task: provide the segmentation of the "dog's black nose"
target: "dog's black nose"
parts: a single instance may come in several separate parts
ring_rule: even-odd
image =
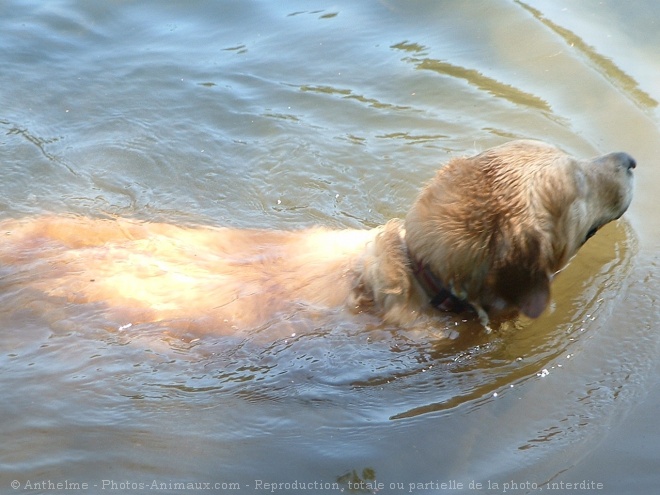
[[[613,153],[613,158],[619,163],[621,167],[625,168],[627,170],[631,170],[636,168],[636,162],[634,158],[630,155],[624,152]]]

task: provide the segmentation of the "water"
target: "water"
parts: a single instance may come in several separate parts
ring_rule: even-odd
[[[393,2],[10,2],[0,3],[0,189],[0,216],[5,219],[46,212],[120,216],[173,223],[288,229],[320,224],[335,227],[370,227],[404,214],[420,186],[451,156],[471,153],[516,137],[547,140],[580,157],[624,149],[638,159],[636,197],[624,219],[600,231],[556,281],[551,310],[538,321],[513,323],[490,337],[467,324],[456,341],[336,318],[294,336],[266,327],[245,336],[180,336],[157,326],[108,327],[92,311],[34,312],[20,306],[20,283],[0,293],[0,413],[3,441],[0,450],[0,491],[9,493],[14,479],[22,492],[53,493],[47,482],[87,483],[88,492],[147,493],[155,480],[166,493],[179,492],[174,483],[218,483],[218,491],[264,492],[263,482],[289,483],[281,492],[321,493],[318,488],[295,489],[293,482],[330,484],[329,492],[383,482],[381,493],[504,493],[504,482],[526,494],[547,482],[596,481],[606,493],[648,493],[657,483],[658,440],[652,412],[658,400],[658,258],[660,231],[655,190],[660,186],[658,126],[658,6],[653,2]]]

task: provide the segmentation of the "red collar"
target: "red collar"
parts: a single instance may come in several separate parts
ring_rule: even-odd
[[[466,301],[456,296],[444,283],[441,279],[434,274],[428,265],[423,263],[412,255],[408,248],[408,255],[413,273],[416,279],[429,297],[431,306],[435,308],[443,311],[459,313],[469,310],[473,310],[472,306]]]

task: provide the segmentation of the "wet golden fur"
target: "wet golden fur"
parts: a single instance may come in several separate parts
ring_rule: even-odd
[[[437,310],[429,306],[429,297],[411,270],[410,254],[430,268],[456,295],[469,301],[482,315],[521,312],[532,317],[539,316],[548,304],[552,277],[578,250],[591,230],[621,216],[631,202],[633,161],[627,154],[613,154],[590,160],[577,160],[549,145],[531,141],[515,141],[468,158],[456,158],[440,169],[420,194],[404,220],[395,219],[373,230],[341,230],[315,229],[287,232],[237,230],[224,228],[188,227],[114,219],[45,216],[1,222],[0,256],[3,285],[17,284],[61,304],[98,304],[120,324],[155,321],[196,321],[208,331],[226,332],[255,327],[305,308],[342,308],[348,314],[368,312],[393,325],[404,326],[437,316]]]

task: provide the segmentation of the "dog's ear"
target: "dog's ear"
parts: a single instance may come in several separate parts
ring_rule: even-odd
[[[519,301],[520,311],[526,316],[530,318],[536,318],[540,316],[546,308],[550,299],[550,282],[548,278],[545,274],[542,274],[534,281],[529,289],[523,293]]]
[[[503,265],[496,272],[496,281],[495,288],[499,297],[512,306],[517,307],[526,317],[535,318],[540,316],[546,308],[550,299],[550,279],[541,259],[541,247],[537,237],[529,235],[524,237],[524,242],[515,247],[509,252]]]
[[[540,271],[530,271],[529,267],[521,266],[508,266],[498,270],[496,288],[499,297],[505,300],[509,305],[517,307],[525,316],[532,318],[536,318],[540,316],[546,308],[550,299],[550,281],[547,275]]]

